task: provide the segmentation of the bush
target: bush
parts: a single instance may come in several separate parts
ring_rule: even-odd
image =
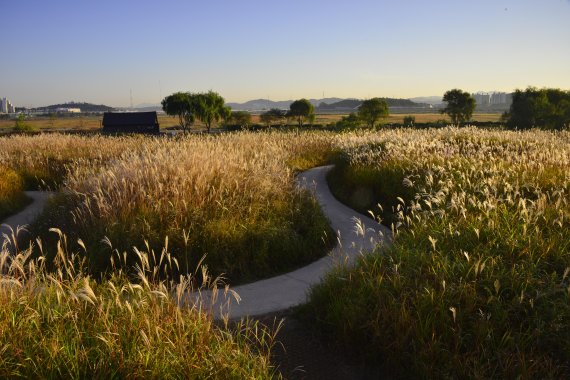
[[[410,116],[405,116],[403,119],[403,126],[406,127],[412,127],[414,126],[416,121],[415,116],[412,116],[408,115]]]
[[[335,127],[336,130],[353,130],[362,126],[362,122],[358,115],[354,113],[350,113],[349,115],[345,116],[342,117],[342,119],[336,122]]]
[[[16,132],[29,132],[33,131],[33,129],[30,125],[25,122],[25,116],[24,114],[20,114],[17,118],[13,129]]]

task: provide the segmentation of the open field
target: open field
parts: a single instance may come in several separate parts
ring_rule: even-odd
[[[102,116],[85,116],[83,117],[60,117],[53,119],[46,117],[42,117],[27,119],[26,123],[34,129],[40,131],[61,130],[87,131],[101,129]],[[424,123],[435,122],[439,120],[449,120],[448,116],[437,113],[419,113],[410,115],[415,117],[417,123]],[[314,124],[325,125],[336,122],[347,115],[325,114],[317,114],[315,120]],[[474,113],[472,120],[480,122],[496,122],[500,121],[501,114],[494,114]],[[161,129],[164,129],[178,126],[178,119],[164,115],[159,115],[159,122]],[[404,117],[408,114],[393,114],[381,121],[381,124],[402,123]],[[6,132],[10,130],[14,127],[15,120],[10,120],[0,119],[0,132]],[[194,125],[193,129],[206,130],[202,123],[198,122]],[[252,115],[252,123],[260,123],[258,115]]]
[[[310,326],[372,363],[383,363],[384,369],[397,377],[568,377],[570,369],[570,198],[570,132],[530,132],[488,131],[475,128],[445,128],[424,130],[402,129],[344,133],[318,132],[242,132],[211,136],[182,136],[178,138],[49,135],[0,137],[0,167],[21,180],[19,188],[49,188],[62,191],[33,228],[42,238],[42,247],[25,253],[11,267],[5,253],[0,262],[3,280],[0,284],[0,327],[14,334],[3,335],[7,356],[0,364],[0,375],[10,373],[27,355],[13,348],[22,341],[36,360],[33,368],[51,369],[46,358],[64,347],[82,347],[80,351],[69,350],[69,372],[82,374],[90,364],[110,361],[126,371],[139,366],[155,373],[178,373],[181,364],[204,359],[202,370],[231,369],[217,377],[269,376],[268,351],[272,341],[270,330],[241,330],[245,335],[214,325],[206,314],[196,310],[180,315],[177,300],[160,294],[174,294],[181,274],[191,273],[182,286],[208,285],[197,266],[206,263],[209,273],[229,275],[231,284],[271,275],[308,262],[327,252],[330,233],[314,199],[295,187],[294,172],[327,163],[337,164],[328,181],[336,197],[362,212],[371,209],[397,230],[394,246],[362,258],[354,269],[339,267],[312,291],[310,302],[303,310]],[[43,320],[57,320],[51,336],[41,329]],[[199,355],[204,352],[221,353],[221,363]],[[22,319],[41,327],[27,331],[27,324],[12,325]],[[163,353],[173,359],[166,364],[151,352]],[[183,351],[171,347],[188,347],[199,341],[196,351]],[[119,347],[131,347],[126,356],[117,359]],[[138,351],[152,358],[142,364]],[[79,322],[95,317],[93,326]],[[262,351],[252,349],[261,341]],[[235,372],[244,365],[248,372]],[[43,261],[31,261],[40,254]]]
[[[340,268],[313,290],[307,312],[315,322],[315,326],[373,363],[382,363],[387,372],[396,377],[459,378],[566,378],[570,370],[570,276],[570,134],[533,131],[523,133],[490,131],[467,128],[435,130],[391,130],[375,133],[345,134],[337,138],[336,145],[340,151],[335,160],[337,166],[328,179],[334,193],[350,206],[361,209],[373,209],[397,229],[394,245],[364,258],[352,269]]]

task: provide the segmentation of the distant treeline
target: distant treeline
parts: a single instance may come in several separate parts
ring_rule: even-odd
[[[44,107],[39,108],[49,113],[50,112],[56,112],[57,109],[62,108],[79,108],[83,112],[110,112],[114,110],[114,108],[109,106],[103,105],[99,105],[83,102],[84,103],[76,102],[71,102],[67,103],[51,105]]]

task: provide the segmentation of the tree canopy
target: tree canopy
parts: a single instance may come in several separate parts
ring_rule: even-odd
[[[290,110],[286,116],[292,117],[296,119],[299,127],[301,128],[306,120],[314,120],[314,106],[307,99],[303,98],[295,101],[290,105]]]
[[[281,121],[285,118],[286,114],[286,112],[280,109],[276,108],[273,108],[260,115],[260,121],[266,125],[268,127],[270,127],[273,123]]]
[[[167,115],[174,116],[178,116],[180,127],[186,132],[195,119],[194,110],[194,95],[188,92],[176,92],[164,98],[161,103],[162,104],[162,108]]]
[[[513,100],[509,112],[505,115],[507,119],[507,125],[512,128],[527,129],[535,127],[560,130],[570,127],[570,91],[566,91],[551,88],[539,89],[533,87],[529,87],[524,91],[517,89],[513,95]]]
[[[195,116],[205,124],[209,134],[212,124],[216,122],[227,119],[231,116],[231,108],[225,105],[225,99],[217,93],[212,91],[208,91],[210,92],[197,94],[195,96],[194,110]]]
[[[475,99],[470,94],[459,89],[453,89],[448,91],[444,94],[443,101],[447,103],[445,108],[441,112],[449,115],[453,124],[460,125],[470,120],[476,105]]]
[[[367,124],[371,128],[373,128],[378,120],[389,115],[388,105],[384,99],[380,98],[371,98],[373,99],[364,100],[358,109],[358,114],[359,118]]]
[[[228,120],[228,124],[240,127],[240,128],[245,129],[249,127],[251,125],[252,121],[252,117],[250,113],[246,111],[236,111],[232,112],[230,117]]]

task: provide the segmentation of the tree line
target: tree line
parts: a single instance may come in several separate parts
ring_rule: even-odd
[[[513,101],[508,112],[503,115],[503,120],[508,127],[515,129],[541,128],[558,130],[570,128],[570,91],[546,88],[540,89],[530,87],[525,90],[516,90],[513,95]],[[230,107],[226,106],[224,98],[214,91],[203,93],[176,92],[163,99],[161,103],[165,113],[179,118],[179,123],[184,132],[188,131],[195,121],[199,120],[205,124],[208,132],[214,124],[221,122],[245,129],[252,125],[252,115],[245,111],[231,111]],[[365,125],[370,128],[376,127],[381,119],[390,115],[387,102],[381,98],[371,98],[363,101],[356,112],[342,118],[335,126],[340,129],[351,129]],[[278,124],[282,125],[288,120],[294,120],[299,129],[308,123],[313,123],[315,118],[315,108],[309,100],[304,98],[292,102],[288,111],[274,108],[260,114],[260,122],[268,127]],[[453,125],[459,126],[467,124],[471,119],[477,103],[471,94],[460,89],[453,89],[446,92],[443,97],[445,106],[440,112],[449,116]],[[415,118],[407,115],[404,119],[404,126],[415,127]]]

